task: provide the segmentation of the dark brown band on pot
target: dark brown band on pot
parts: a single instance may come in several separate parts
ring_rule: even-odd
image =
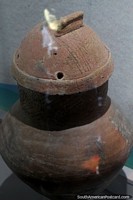
[[[20,101],[22,109],[22,112],[25,117],[20,116],[18,112],[14,113],[18,113],[16,117],[26,123],[36,128],[44,130],[57,131],[71,128],[87,124],[92,122],[100,117],[106,112],[110,105],[110,100],[108,96],[107,98],[108,81],[101,86],[97,88],[83,92],[73,94],[69,95],[49,95],[45,93],[41,93],[33,91],[34,90],[27,89],[19,85],[20,97]],[[28,119],[28,121],[24,120]]]

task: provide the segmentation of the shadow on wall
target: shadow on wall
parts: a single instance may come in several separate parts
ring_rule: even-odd
[[[4,182],[0,188],[0,199],[3,200],[19,200],[17,199],[22,200],[26,199],[33,200],[48,200],[48,199],[44,197],[37,193],[25,184],[20,180],[13,174],[7,178]]]
[[[0,110],[8,111],[17,100],[19,97],[19,95],[18,90],[16,85],[6,84],[0,83]]]
[[[128,181],[125,173],[122,169],[121,172],[114,180],[109,186],[107,190],[111,193],[113,194],[111,195],[129,195],[131,194],[127,194],[127,187]]]

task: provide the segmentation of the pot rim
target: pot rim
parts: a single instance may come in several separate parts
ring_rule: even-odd
[[[69,94],[81,92],[86,91],[91,89],[96,88],[100,86],[109,79],[113,71],[114,67],[113,61],[111,55],[111,53],[109,49],[106,45],[104,45],[105,47],[108,51],[108,58],[106,62],[103,66],[99,67],[92,73],[88,75],[81,78],[70,80],[59,79],[55,80],[51,79],[45,79],[33,76],[20,69],[16,62],[16,56],[17,52],[14,54],[13,61],[12,69],[11,70],[14,77],[17,82],[22,86],[29,89],[37,91],[43,93],[47,93],[53,95],[58,94],[62,95],[65,94]]]

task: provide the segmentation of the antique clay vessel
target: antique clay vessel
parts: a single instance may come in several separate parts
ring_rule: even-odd
[[[56,31],[49,30],[58,49],[54,49],[49,56],[47,47],[42,47],[42,23],[35,26],[31,32],[29,32],[22,42],[13,59],[12,73],[18,84],[20,95],[20,99],[7,114],[1,123],[0,132],[0,149],[2,157],[15,174],[37,191],[51,199],[75,199],[75,196],[81,194],[98,194],[105,189],[117,174],[124,164],[129,154],[133,142],[132,131],[126,121],[107,95],[108,87],[108,80],[112,73],[113,69],[113,64],[110,51],[91,28],[83,24],[83,12],[77,12],[60,19],[61,24],[61,28]]]

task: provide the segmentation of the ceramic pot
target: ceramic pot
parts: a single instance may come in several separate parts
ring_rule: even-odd
[[[0,149],[2,157],[10,168],[25,182],[37,191],[51,199],[75,199],[76,195],[83,194],[98,194],[107,187],[122,167],[128,157],[132,144],[132,130],[117,108],[116,109],[107,95],[108,87],[108,80],[112,73],[113,67],[110,51],[90,28],[83,24],[83,12],[78,12],[61,19],[64,25],[61,30],[55,32],[49,30],[53,36],[58,47],[58,51],[50,56],[47,53],[47,48],[42,48],[42,39],[41,30],[42,24],[37,25],[26,37],[22,42],[14,57],[12,71],[13,75],[17,81],[20,93],[20,99],[7,114],[2,122],[0,132]]]

